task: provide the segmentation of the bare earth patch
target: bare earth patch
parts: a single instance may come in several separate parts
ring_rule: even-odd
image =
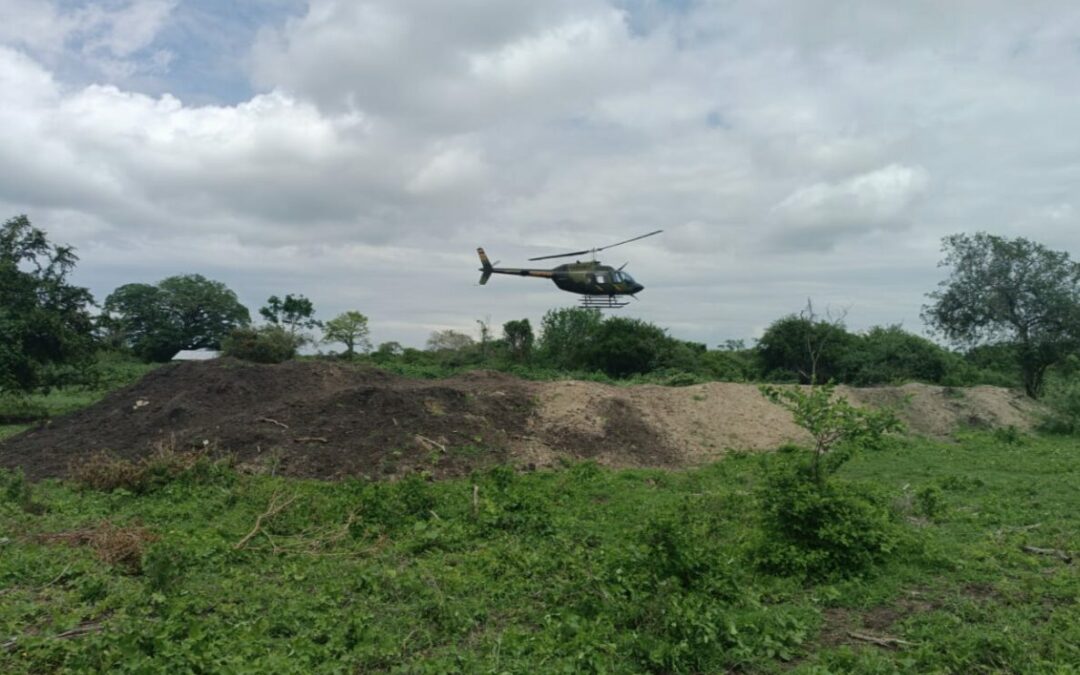
[[[651,385],[624,387],[579,381],[531,382],[484,370],[444,380],[417,380],[333,362],[304,361],[268,366],[223,359],[172,365],[155,370],[134,385],[115,391],[98,403],[0,442],[0,467],[22,468],[33,479],[67,475],[71,468],[102,451],[126,460],[141,460],[165,442],[179,451],[194,450],[233,454],[241,466],[260,467],[290,475],[330,478],[352,475],[391,476],[422,469],[436,476],[462,475],[477,468],[507,461],[522,467],[548,467],[565,460],[591,459],[608,466],[680,467],[709,463],[732,451],[771,450],[785,443],[806,443],[809,439],[785,411],[764,398],[755,384],[713,383],[674,388]],[[1030,427],[1038,407],[1019,393],[995,387],[956,389],[910,383],[901,387],[838,388],[857,405],[892,406],[912,433],[944,438],[959,428]]]

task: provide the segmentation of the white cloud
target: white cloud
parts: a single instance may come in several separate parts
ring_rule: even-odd
[[[326,315],[357,306],[402,341],[420,344],[429,326],[471,328],[473,317],[490,314],[497,323],[574,301],[545,282],[506,278],[475,288],[475,245],[514,265],[533,255],[600,245],[662,227],[666,234],[610,252],[648,287],[631,311],[707,343],[743,336],[814,297],[822,304],[853,305],[852,325],[901,321],[915,328],[922,294],[931,288],[941,235],[975,228],[1044,238],[1058,247],[1080,249],[1074,204],[1080,203],[1079,8],[1068,2],[844,3],[689,3],[676,10],[659,3],[554,0],[522,4],[483,0],[312,0],[307,10],[282,25],[265,27],[250,50],[251,77],[260,94],[234,105],[195,105],[174,96],[140,94],[137,78],[151,72],[166,79],[175,57],[159,37],[177,12],[174,2],[109,2],[62,10],[55,2],[0,1],[0,209],[29,216],[82,252],[80,271],[100,296],[134,275],[149,281],[174,272],[205,271],[229,281],[254,305],[273,292],[305,292]],[[71,60],[90,60],[89,72],[70,70]]]
[[[772,216],[782,224],[777,236],[785,241],[815,248],[827,248],[834,244],[837,237],[853,233],[864,233],[880,229],[906,226],[911,208],[927,188],[928,180],[926,172],[920,167],[910,167],[895,164],[832,183],[821,182],[797,189],[772,209]]]

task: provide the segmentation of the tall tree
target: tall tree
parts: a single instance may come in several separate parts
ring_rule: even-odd
[[[506,321],[503,326],[503,333],[509,355],[514,362],[525,363],[531,359],[534,337],[533,331],[529,319]]]
[[[183,349],[220,348],[222,341],[233,329],[250,324],[250,313],[238,300],[234,292],[220,282],[209,280],[197,274],[170,277],[156,284],[128,284],[120,287],[106,298],[102,323],[121,336],[122,341],[143,359],[154,361],[166,361]]]
[[[321,322],[314,318],[315,311],[312,303],[306,296],[287,294],[283,300],[274,295],[269,298],[266,305],[259,310],[260,315],[270,323],[285,328],[291,335],[296,335],[303,330],[310,330],[322,326]]]
[[[357,348],[366,353],[370,351],[372,346],[369,339],[368,317],[357,311],[347,311],[326,322],[324,332],[324,342],[341,343],[346,346],[346,356],[353,357]]]
[[[1080,348],[1080,265],[1072,261],[1067,253],[1053,250],[1024,238],[1010,239],[985,233],[952,235],[942,239],[945,257],[940,266],[952,268],[949,277],[939,284],[940,289],[927,295],[933,302],[923,308],[923,319],[955,344],[970,347],[985,345],[1012,345],[1027,395],[1035,398],[1041,393],[1046,370]]]
[[[572,370],[584,368],[592,351],[592,344],[604,320],[599,310],[573,307],[549,310],[541,320],[541,334],[539,344],[539,354],[544,364],[550,367]]]
[[[429,351],[458,351],[473,346],[475,343],[474,339],[468,335],[451,329],[433,332],[428,338],[426,346]]]
[[[50,383],[50,373],[63,366],[81,366],[91,362],[93,354],[93,324],[87,308],[94,303],[88,290],[70,283],[68,277],[78,259],[72,247],[51,244],[42,230],[33,227],[25,214],[6,221],[0,230],[0,393],[7,391],[25,392]]]

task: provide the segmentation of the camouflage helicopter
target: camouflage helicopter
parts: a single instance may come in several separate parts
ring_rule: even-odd
[[[596,253],[608,249],[658,234],[664,230],[657,230],[614,244],[580,251],[536,257],[528,260],[534,261],[591,254],[592,260],[584,262],[580,261],[560,265],[551,269],[494,267],[482,247],[477,249],[482,266],[480,284],[485,285],[492,274],[498,274],[550,278],[560,290],[581,294],[580,303],[583,307],[612,309],[626,306],[630,302],[622,300],[620,296],[636,297],[636,293],[645,288],[624,270],[626,263],[617,268],[596,261]]]

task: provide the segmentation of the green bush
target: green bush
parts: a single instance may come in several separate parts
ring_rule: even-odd
[[[277,326],[266,326],[257,328],[244,327],[235,329],[222,341],[222,352],[226,356],[259,363],[280,363],[294,358],[300,345],[300,338]]]
[[[850,351],[842,359],[848,383],[859,385],[892,384],[913,381],[928,383],[941,383],[959,364],[960,358],[939,345],[925,338],[905,331],[899,326],[882,327],[878,326],[859,336],[852,342]]]
[[[0,394],[0,424],[23,424],[49,418],[49,411],[44,405],[25,396],[9,394]]]
[[[846,356],[857,340],[857,336],[850,333],[841,325],[824,321],[816,321],[796,315],[790,315],[774,322],[767,328],[755,347],[766,377],[771,381],[791,381],[794,377],[799,383],[808,384],[813,378],[816,382],[837,381],[847,381],[847,371]],[[811,355],[810,345],[815,347]]]
[[[1043,398],[1045,413],[1040,425],[1043,430],[1050,433],[1065,434],[1075,434],[1080,433],[1080,377],[1067,378],[1063,377],[1052,377],[1046,386]]]
[[[754,552],[759,566],[769,571],[818,579],[855,576],[886,560],[899,543],[898,527],[884,500],[863,487],[834,479],[822,484],[815,482],[806,464],[798,463],[794,466],[786,464],[771,471],[758,491],[761,508],[762,537]]]

